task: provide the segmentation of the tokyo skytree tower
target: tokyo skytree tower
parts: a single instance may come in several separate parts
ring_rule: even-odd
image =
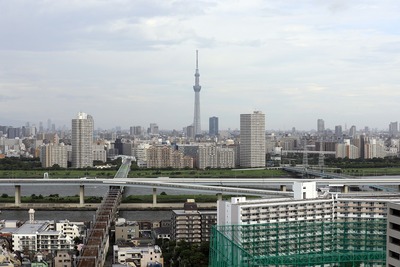
[[[199,135],[201,134],[201,130],[200,111],[200,93],[201,87],[199,83],[199,78],[200,76],[198,66],[198,50],[196,50],[196,63],[195,80],[195,84],[193,87],[195,94],[194,116],[194,120],[193,124],[194,130],[195,135]]]

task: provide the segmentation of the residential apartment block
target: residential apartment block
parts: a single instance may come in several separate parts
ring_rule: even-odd
[[[197,164],[196,164],[199,169],[212,168],[235,168],[235,158],[234,149],[230,148],[224,148],[220,146],[217,146],[213,144],[207,145],[199,145],[198,147],[196,161],[197,159]]]
[[[162,257],[162,252],[159,246],[155,245],[156,246],[142,246],[136,247],[125,245],[113,245],[113,260],[114,264],[122,264],[125,266],[146,267],[150,266],[155,267],[160,267],[164,266],[163,255]]]
[[[304,199],[294,198],[284,198],[253,200],[248,200],[244,197],[234,197],[229,201],[218,201],[218,216],[217,225],[246,224],[272,223],[279,222],[306,221],[356,221],[366,219],[382,219],[386,218],[387,204],[393,201],[400,201],[400,196],[391,195],[376,197],[361,195],[344,194],[344,195]]]
[[[85,113],[80,112],[75,119],[72,120],[72,167],[76,168],[93,167],[93,138],[94,124],[93,117]]]
[[[62,143],[58,144],[49,143],[51,144],[42,145],[40,148],[40,159],[43,168],[47,168],[51,167],[56,164],[60,166],[62,168],[67,168],[68,166],[68,146],[66,146]]]
[[[193,168],[193,159],[174,149],[173,147],[165,145],[152,145],[147,150],[146,156],[147,168],[166,168],[170,167],[175,168],[183,168],[187,167],[189,168]]]
[[[265,115],[260,111],[255,111],[251,114],[241,114],[240,117],[240,167],[265,167],[266,162],[265,133]]]
[[[183,210],[173,210],[172,213],[171,239],[178,241],[184,241],[192,243],[197,243],[209,241],[210,237],[210,230],[212,226],[216,224],[217,211],[206,211],[198,210],[196,204],[193,199],[189,199],[184,205]]]

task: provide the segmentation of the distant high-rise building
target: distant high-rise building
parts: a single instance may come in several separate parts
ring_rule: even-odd
[[[157,124],[155,123],[150,123],[150,127],[148,133],[154,135],[158,135],[159,133],[159,128]]]
[[[335,135],[337,138],[341,138],[343,136],[342,127],[341,125],[337,125],[336,127],[335,125]]]
[[[130,129],[130,135],[133,136],[138,136],[142,135],[142,130],[141,126],[131,126]]]
[[[118,155],[121,155],[122,153],[123,147],[123,143],[121,138],[117,138],[114,143],[114,147],[116,150]]]
[[[51,131],[51,123],[52,125],[51,119],[48,119],[47,122],[47,131]]]
[[[356,134],[356,126],[353,125],[353,127],[352,125],[349,131],[349,137],[355,138]]]
[[[72,167],[76,168],[93,167],[93,138],[94,122],[92,116],[85,113],[79,112],[77,118],[72,120]]]
[[[196,63],[195,80],[195,84],[193,87],[195,94],[194,116],[194,121],[193,123],[195,136],[201,134],[201,129],[200,110],[200,93],[201,87],[199,83],[199,78],[200,76],[198,66],[198,52],[196,49]]]
[[[398,135],[398,123],[397,121],[395,122],[390,122],[389,127],[389,133],[391,136],[395,136]]]
[[[324,120],[322,119],[318,119],[317,122],[317,130],[319,133],[323,133],[325,130]]]
[[[13,139],[21,137],[22,130],[20,129],[22,128],[18,128],[10,127],[7,130],[7,138],[9,139]]]
[[[210,117],[209,120],[209,135],[212,136],[217,136],[219,132],[218,117],[213,116],[215,117]]]
[[[194,126],[190,125],[191,126],[187,126],[186,129],[186,136],[189,138],[194,139],[195,135],[194,128]]]
[[[265,157],[266,153],[265,146],[265,115],[260,111],[254,111],[254,114],[241,114],[240,117],[240,167],[265,167]]]

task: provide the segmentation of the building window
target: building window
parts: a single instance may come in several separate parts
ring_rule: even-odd
[[[390,237],[390,243],[400,246],[400,239],[398,239],[394,237]]]
[[[400,210],[390,208],[390,214],[397,217],[400,217]]]
[[[395,259],[400,260],[400,254],[393,251],[389,251],[389,255],[390,257]]]
[[[390,229],[397,230],[395,231],[400,231],[400,225],[395,223],[390,222]]]

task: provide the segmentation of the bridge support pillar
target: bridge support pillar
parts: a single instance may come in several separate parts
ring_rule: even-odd
[[[342,189],[342,193],[348,193],[349,191],[349,186],[347,185],[343,185]]]
[[[157,189],[155,188],[153,188],[153,205],[156,205],[157,203]]]
[[[398,185],[398,190],[400,193],[400,185]]]
[[[80,205],[84,205],[85,204],[84,197],[85,197],[84,190],[84,185],[80,185],[79,195]]]
[[[19,185],[15,185],[15,206],[20,206],[21,202],[21,186]]]
[[[285,192],[287,191],[287,189],[286,185],[280,185],[280,191]]]
[[[222,193],[217,193],[217,201],[222,201]]]

